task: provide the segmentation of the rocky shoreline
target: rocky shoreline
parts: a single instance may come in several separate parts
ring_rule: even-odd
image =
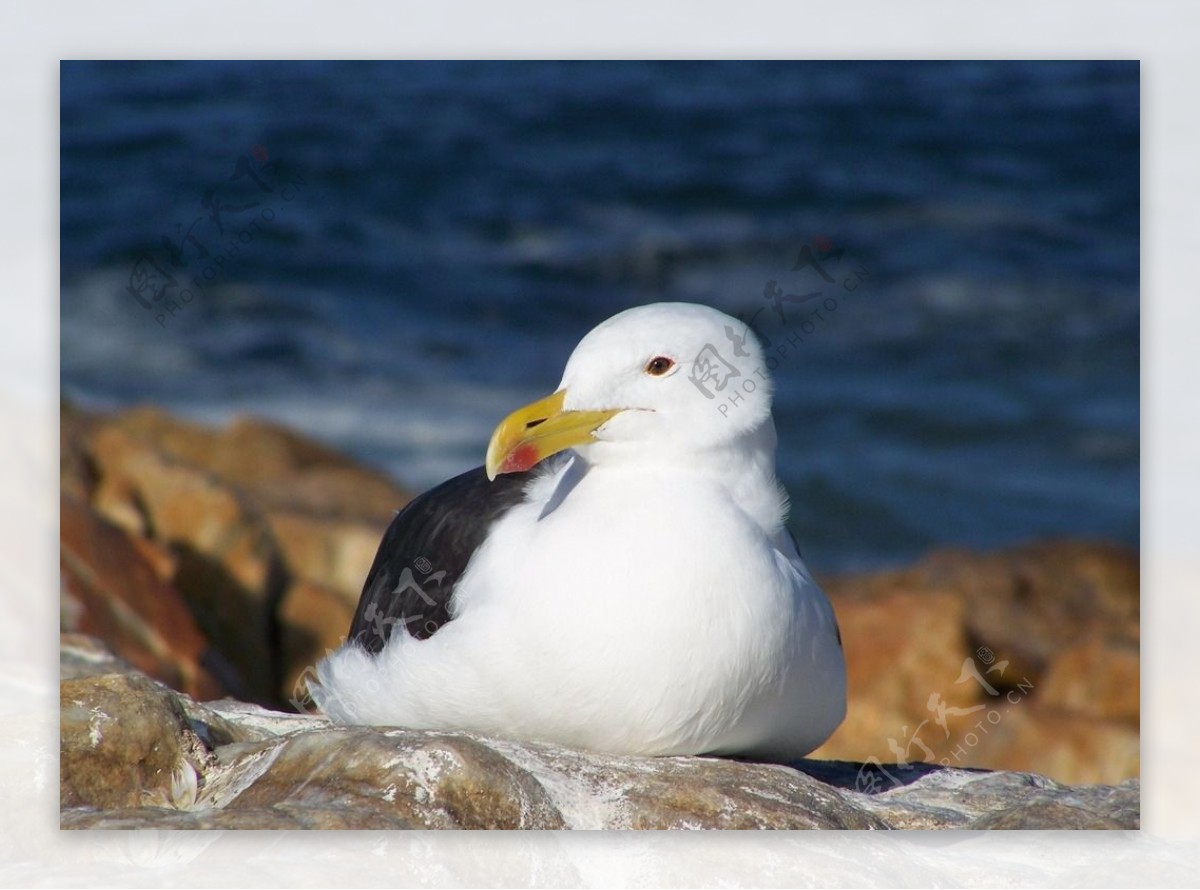
[[[939,827],[983,827],[1005,807],[970,803],[994,785],[1009,789],[998,800],[1033,802],[1046,819],[1075,823],[1078,809],[1114,828],[1136,825],[1139,760],[1139,568],[1137,552],[1102,542],[1040,542],[992,554],[943,549],[902,570],[821,579],[838,614],[847,653],[850,689],[849,717],[837,733],[798,770],[701,758],[674,758],[644,763],[457,735],[332,728],[317,716],[281,713],[304,708],[304,671],[342,640],[383,528],[410,496],[383,475],[279,426],[247,418],[219,431],[180,420],[152,407],[96,416],[64,404],[61,413],[61,525],[63,668],[64,826],[116,825],[133,806],[137,819],[242,821],[252,800],[283,827],[297,827],[322,806],[298,802],[288,813],[280,763],[294,763],[298,778],[323,746],[348,746],[370,752],[361,768],[398,789],[420,785],[374,768],[372,758],[458,763],[446,773],[452,783],[497,782],[536,797],[585,776],[619,776],[624,817],[611,810],[600,821],[677,823],[642,811],[672,798],[662,782],[712,786],[708,821],[684,806],[676,822],[711,827],[757,809],[728,789],[762,787],[761,801],[782,796],[778,820],[830,827],[851,812],[868,827],[899,827],[921,820],[879,810],[882,800],[929,808],[929,800],[955,801]],[[131,785],[119,799],[68,788],[68,730],[77,708],[107,713],[105,684],[131,684],[175,734],[154,744],[182,755],[149,769],[160,784]],[[247,745],[273,764],[220,807],[211,805],[214,786],[252,773]],[[593,825],[558,799],[517,818]],[[831,809],[802,816],[795,801],[819,791]],[[508,778],[462,778],[485,760]],[[609,785],[573,790],[597,807]],[[198,704],[227,697],[266,707],[251,719],[251,705]],[[85,747],[70,749],[84,765],[100,756]],[[395,815],[399,821],[423,825],[433,815]],[[461,814],[444,816],[447,825],[476,824]],[[180,781],[161,785],[163,769]],[[162,813],[142,812],[152,798]],[[356,778],[362,795],[373,782]],[[975,768],[1015,771],[981,774]]]
[[[61,796],[62,828],[429,829],[940,829],[1133,829],[1139,827],[1139,781],[1134,779],[1115,786],[1068,787],[1034,774],[955,769],[915,764],[898,770],[899,785],[879,781],[878,769],[851,762],[805,760],[788,767],[703,757],[640,758],[598,754],[542,744],[512,742],[464,733],[335,726],[319,716],[280,713],[228,699],[202,705],[133,669],[92,638],[65,634],[62,641]]]

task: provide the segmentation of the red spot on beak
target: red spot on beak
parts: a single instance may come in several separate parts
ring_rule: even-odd
[[[533,467],[539,460],[537,449],[534,445],[526,443],[520,446],[506,457],[500,468],[500,473],[521,472],[526,471]]]

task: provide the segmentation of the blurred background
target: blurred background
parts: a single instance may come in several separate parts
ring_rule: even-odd
[[[555,387],[572,346],[596,323],[628,306],[669,299],[706,303],[748,319],[772,343],[794,332],[808,306],[783,302],[783,319],[764,288],[800,297],[854,274],[859,283],[776,369],[780,475],[792,496],[792,527],[811,566],[825,572],[899,565],[940,544],[995,548],[1046,536],[1091,537],[1139,546],[1139,71],[1138,62],[908,63],[62,63],[61,68],[61,372],[64,397],[90,409],[152,402],[191,419],[216,422],[246,412],[286,423],[385,471],[413,491],[480,463],[491,427],[512,408]],[[830,284],[813,267],[794,269],[806,244],[824,258]]]

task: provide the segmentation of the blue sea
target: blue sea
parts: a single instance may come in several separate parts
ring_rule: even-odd
[[[151,401],[205,422],[250,412],[292,425],[387,471],[416,491],[481,462],[492,426],[511,409],[554,388],[573,345],[595,324],[625,307],[662,300],[706,303],[749,320],[775,353],[780,475],[792,498],[791,526],[809,563],[823,572],[898,564],[940,544],[995,547],[1046,536],[1099,537],[1139,545],[1139,65],[1135,62],[440,63],[69,63],[61,64],[61,371],[64,396],[101,409]]]

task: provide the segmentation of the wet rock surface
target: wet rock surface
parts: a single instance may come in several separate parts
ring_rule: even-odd
[[[1067,786],[1035,774],[945,768],[930,764],[893,765],[807,760],[787,766],[702,757],[641,758],[616,756],[459,733],[335,726],[319,716],[279,713],[232,699],[200,703],[151,679],[109,653],[95,640],[75,635],[62,638],[61,826],[65,828],[216,828],[663,829],[1138,828],[1140,787],[1136,779],[1114,786]]]

